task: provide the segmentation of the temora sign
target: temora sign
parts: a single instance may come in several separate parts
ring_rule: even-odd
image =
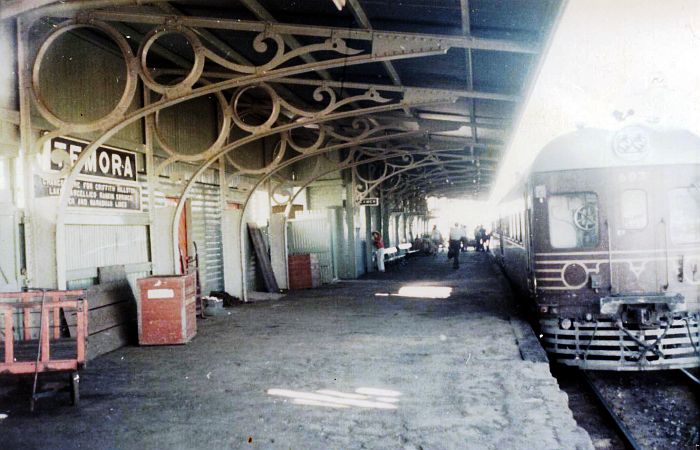
[[[81,174],[93,176],[109,178],[126,181],[137,181],[136,166],[136,155],[134,152],[106,147],[99,147],[88,159],[83,167]],[[63,137],[58,137],[50,140],[51,162],[51,170],[60,170],[63,166],[63,162],[67,159],[72,167],[78,158],[83,150],[88,144],[83,142]]]

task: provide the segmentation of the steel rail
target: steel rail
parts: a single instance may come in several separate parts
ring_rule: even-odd
[[[689,370],[685,369],[680,369],[681,372],[691,381],[697,385],[694,387],[700,386],[700,379],[691,373],[690,372]]]
[[[609,417],[613,420],[626,447],[635,450],[642,450],[642,448],[636,440],[620,416],[615,413],[611,405],[596,386],[593,378],[588,373],[588,371],[582,370],[581,371],[583,379],[592,391],[599,403],[604,409]]]

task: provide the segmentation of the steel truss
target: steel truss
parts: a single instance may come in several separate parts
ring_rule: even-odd
[[[30,170],[46,178],[64,178],[56,215],[56,264],[58,287],[65,288],[65,223],[71,191],[79,174],[92,154],[122,129],[145,118],[147,132],[145,149],[150,196],[157,190],[160,174],[169,166],[177,162],[201,163],[181,193],[175,220],[176,224],[190,189],[201,174],[215,163],[232,168],[239,174],[261,174],[273,172],[286,165],[285,152],[288,147],[306,157],[315,153],[327,139],[338,143],[330,147],[338,149],[391,139],[388,135],[396,126],[383,126],[369,120],[355,122],[356,133],[350,136],[335,132],[329,122],[415,106],[453,102],[459,97],[474,94],[467,92],[401,87],[398,98],[384,97],[374,86],[349,98],[339,99],[329,85],[317,86],[313,99],[322,105],[313,110],[303,109],[284,100],[269,83],[306,72],[348,65],[440,54],[452,47],[480,48],[487,43],[459,38],[415,35],[359,32],[355,30],[313,29],[314,36],[327,37],[324,41],[289,50],[284,45],[281,34],[303,32],[299,27],[281,25],[272,27],[259,23],[241,23],[247,31],[260,31],[253,42],[253,50],[264,53],[270,44],[276,46],[274,56],[264,64],[255,66],[228,61],[206,47],[193,27],[218,27],[208,19],[160,17],[156,22],[130,16],[114,17],[114,13],[90,12],[70,19],[55,26],[45,38],[33,59],[28,53],[28,31],[31,24],[17,18],[20,50],[20,118],[23,148],[28,149],[27,162],[52,138],[68,135],[96,135],[72,167],[67,163],[59,173],[49,172],[35,164]],[[40,91],[39,76],[44,58],[59,36],[86,28],[100,31],[114,42],[122,56],[127,76],[124,90],[115,108],[104,116],[88,123],[71,122],[55,114]],[[220,107],[219,135],[211,146],[196,154],[183,154],[170,146],[159,127],[159,113],[169,107],[212,94]],[[164,84],[152,75],[146,61],[157,40],[167,34],[180,34],[190,43],[195,55],[191,70],[174,85]],[[281,145],[272,161],[263,168],[243,167],[228,154],[244,145],[274,134],[282,134]],[[271,114],[259,126],[246,123],[239,99],[253,87],[264,92],[272,106]],[[137,19],[156,25],[144,38],[137,52],[133,53],[123,33],[102,19],[113,21]],[[314,125],[320,126],[315,144],[306,147],[294,142],[290,131]],[[30,109],[32,105],[54,128],[38,138],[33,139]],[[205,61],[217,64],[230,73],[231,78],[212,83],[202,74]],[[339,56],[321,61],[284,66],[299,56],[318,52]],[[130,112],[139,80],[144,84],[144,106]],[[155,168],[153,148],[156,142],[168,156]],[[373,47],[369,50],[349,46],[345,39],[371,41]],[[425,131],[406,130],[391,136],[396,139],[423,136]],[[234,128],[242,130],[248,135],[229,144],[226,140]],[[374,105],[350,109],[350,105],[357,102]],[[493,50],[514,51],[509,47],[494,46]],[[67,162],[67,155],[56,155]]]
[[[338,144],[314,150],[318,160],[331,152],[349,148],[347,156],[332,169],[321,170],[318,164],[309,176],[304,180],[281,180],[272,190],[272,195],[288,197],[286,201],[277,203],[285,204],[285,217],[288,217],[295,199],[302,190],[321,178],[335,172],[349,169],[353,169],[353,192],[357,192],[355,178],[357,167],[375,163],[382,163],[388,168],[375,184],[362,191],[366,195],[387,180],[413,170],[424,170],[423,175],[428,176],[431,172],[424,169],[435,166],[443,166],[464,163],[472,164],[470,156],[454,155],[454,149],[436,150],[407,146],[365,148],[368,143],[381,143],[388,140],[394,140],[399,135],[404,138],[406,133],[399,133],[378,138],[367,138],[351,143]],[[279,167],[261,177],[249,191],[243,205],[239,221],[240,238],[244,239],[246,231],[244,225],[245,212],[255,191],[274,176],[277,171],[311,156],[303,154],[286,162],[284,167]],[[420,202],[417,195],[406,196],[406,202],[417,206],[405,213],[423,214],[427,211],[425,205]],[[439,173],[456,174],[465,172],[460,169],[447,170],[443,168]],[[247,298],[247,280],[243,278],[243,297]],[[245,255],[241,254],[241,264],[245,274],[246,262]],[[292,193],[294,187],[299,187],[296,193]]]

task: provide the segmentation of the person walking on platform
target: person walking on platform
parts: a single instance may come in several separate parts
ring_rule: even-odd
[[[384,244],[381,236],[378,231],[371,232],[373,240],[373,244],[376,249],[375,256],[376,254],[377,268],[379,272],[385,272],[384,259]]]
[[[463,252],[467,252],[468,248],[469,241],[467,237],[467,234],[466,225],[462,225],[461,227],[463,232],[463,235],[461,239],[460,238],[461,244],[461,251]]]
[[[478,235],[479,235],[477,239],[479,244],[479,251],[485,252],[485,246],[484,246],[486,239],[486,231],[483,225],[479,225]]]
[[[453,257],[453,269],[458,269],[459,265],[460,247],[462,238],[466,238],[466,234],[464,229],[460,227],[458,223],[456,222],[452,228],[450,228],[449,237],[449,242],[448,259]]]
[[[492,232],[490,231],[485,233],[483,245],[485,253],[490,251],[490,243]]]
[[[436,225],[433,225],[433,227],[431,233],[431,240],[435,245],[439,252],[439,249],[443,242],[443,238],[439,230],[438,230]]]

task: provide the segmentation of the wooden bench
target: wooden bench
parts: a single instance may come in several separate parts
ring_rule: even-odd
[[[388,247],[384,249],[384,261],[385,265],[396,262],[400,264],[405,263],[404,258],[411,254],[418,252],[418,250],[411,250],[413,244],[409,243],[398,244],[398,247]],[[375,255],[376,258],[376,252]]]
[[[400,254],[397,248],[398,247],[389,247],[384,249],[384,263],[386,264],[398,261],[404,257],[404,256]]]
[[[420,251],[417,249],[413,249],[413,244],[411,243],[401,243],[403,244],[399,244],[398,248],[400,253],[401,253],[406,257],[418,252]]]

